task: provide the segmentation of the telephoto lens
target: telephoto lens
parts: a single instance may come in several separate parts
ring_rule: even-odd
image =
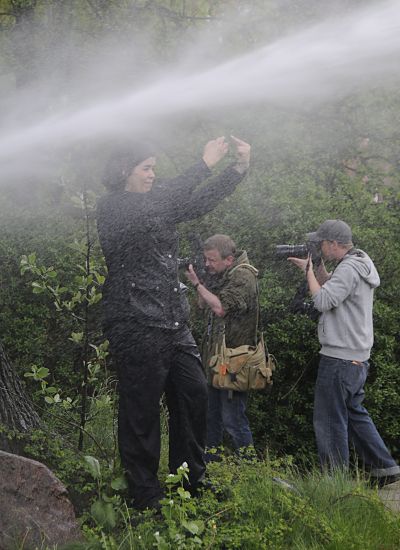
[[[306,257],[309,252],[309,247],[305,244],[298,245],[276,245],[276,254],[280,256]]]

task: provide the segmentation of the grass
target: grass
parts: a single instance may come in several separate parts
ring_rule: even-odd
[[[112,492],[107,461],[101,466],[105,481],[100,493],[108,495],[105,500],[114,506],[115,521],[108,525],[97,522],[89,510],[90,505],[86,506],[82,518],[86,542],[67,547],[83,550],[149,550],[155,548],[161,550],[190,550],[198,548],[212,550],[399,550],[400,546],[400,514],[392,513],[380,500],[377,490],[369,488],[361,471],[349,474],[338,471],[331,475],[324,475],[313,464],[297,469],[289,457],[279,460],[267,456],[262,459],[239,459],[234,456],[225,456],[221,462],[209,464],[208,475],[215,488],[194,499],[188,498],[178,484],[164,504],[163,517],[156,517],[149,512],[140,514],[127,507],[123,499]],[[107,454],[115,456],[115,437],[111,437],[113,422],[102,413],[100,422],[94,423],[91,427],[98,440],[107,445]],[[166,413],[163,408],[162,423],[163,436],[160,469],[160,480],[168,475],[168,446]],[[94,445],[93,454],[98,450]],[[68,463],[71,471],[73,465]]]
[[[302,475],[290,464],[275,460],[249,461],[228,457],[221,462],[209,466],[209,475],[215,487],[215,491],[205,491],[201,497],[194,499],[181,499],[176,492],[173,497],[175,510],[171,517],[170,509],[165,505],[164,518],[156,518],[151,513],[135,515],[132,526],[132,511],[121,507],[119,525],[111,532],[105,532],[100,527],[86,528],[88,543],[79,546],[85,548],[113,550],[147,549],[156,548],[166,550],[202,548],[206,549],[275,550],[398,550],[400,546],[400,516],[387,509],[381,501],[376,490],[369,488],[361,475],[354,477],[340,472],[327,476],[314,469]]]

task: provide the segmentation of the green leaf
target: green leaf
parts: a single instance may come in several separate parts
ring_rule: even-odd
[[[93,305],[97,303],[101,300],[102,296],[101,294],[97,294],[88,300],[88,301],[90,305]]]
[[[83,336],[83,332],[75,333],[77,332],[73,332],[72,331],[71,336],[69,339],[75,343],[79,343],[82,342]]]
[[[94,519],[98,525],[108,530],[110,530],[114,528],[116,524],[116,514],[112,504],[111,503],[107,503],[102,500],[97,500],[92,504],[91,509],[91,514]]]
[[[183,520],[182,522],[182,526],[193,535],[198,535],[202,533],[204,529],[204,523],[201,521],[189,521]]]
[[[97,282],[101,285],[104,284],[105,280],[105,276],[102,275],[98,273],[94,274],[96,275]]]
[[[49,374],[49,369],[44,367],[40,367],[35,373],[35,378],[38,379],[42,379],[46,378]]]
[[[190,493],[187,491],[182,487],[178,487],[177,492],[181,499],[186,500],[190,499],[191,497]]]
[[[170,474],[166,477],[165,482],[166,484],[171,485],[175,484],[179,482],[180,482],[181,478],[179,475]]]
[[[99,479],[101,476],[101,470],[99,460],[94,457],[89,455],[85,455],[84,458],[85,461],[87,466],[90,473],[94,479]]]
[[[62,407],[66,410],[70,409],[72,405],[72,399],[68,397],[62,401]]]
[[[162,535],[159,534],[159,532],[155,532],[157,533],[154,533],[154,538],[155,536],[157,542],[156,542],[155,546],[156,546],[158,550],[170,550],[171,546],[170,545],[165,539]]]
[[[122,475],[116,478],[111,481],[111,486],[114,490],[118,491],[123,490],[128,488],[128,485],[125,476]]]
[[[32,284],[33,290],[32,289],[33,294],[42,294],[44,291],[44,289],[42,285],[34,281]]]
[[[34,287],[32,292],[35,294],[39,294],[44,292],[44,289],[43,288],[35,287]]]

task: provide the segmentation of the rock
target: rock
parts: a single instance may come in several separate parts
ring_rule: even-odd
[[[39,462],[16,455],[0,451],[0,550],[9,550],[22,547],[26,550],[37,547],[42,548],[53,545],[82,540],[80,531],[71,502],[67,499],[67,492],[64,486],[46,466]]]
[[[387,485],[378,491],[380,497],[384,504],[394,512],[400,512],[400,481]]]

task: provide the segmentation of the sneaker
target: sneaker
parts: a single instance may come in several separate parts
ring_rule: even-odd
[[[371,485],[376,487],[377,485],[378,489],[380,489],[386,486],[397,482],[400,481],[400,474],[397,474],[393,475],[377,477],[371,477],[370,480]]]

